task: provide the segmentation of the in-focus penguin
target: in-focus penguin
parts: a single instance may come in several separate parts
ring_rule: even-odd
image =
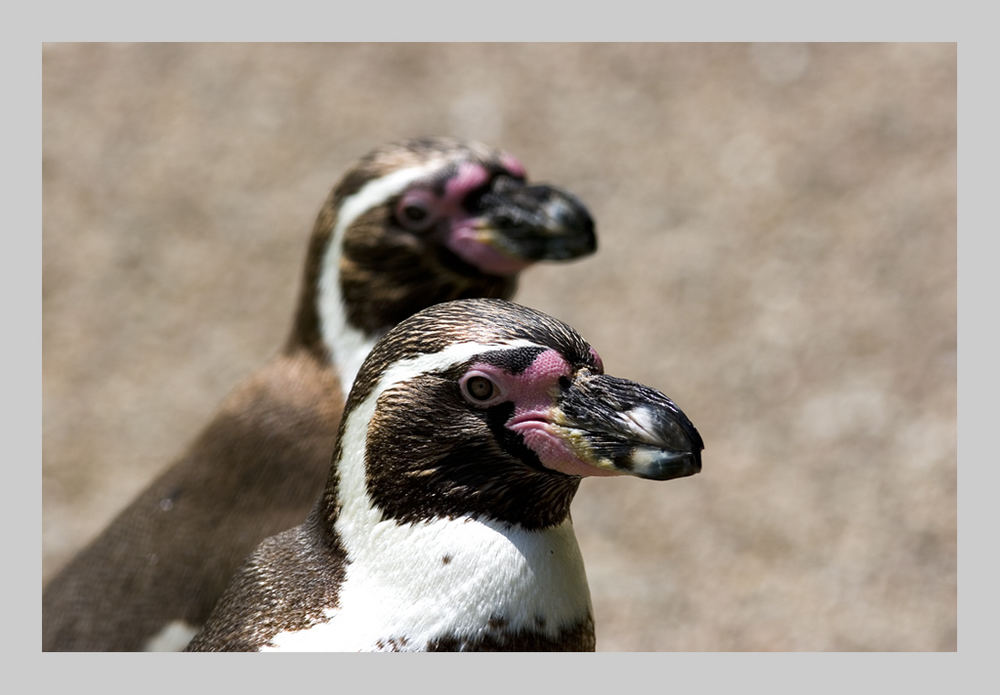
[[[703,442],[694,426],[669,398],[649,387],[604,374],[600,357],[572,328],[544,314],[503,300],[471,299],[437,305],[408,318],[379,341],[361,369],[348,398],[324,494],[303,524],[265,540],[243,566],[188,650],[194,651],[237,650],[409,651],[414,650],[594,650],[595,636],[587,580],[570,519],[570,504],[583,476],[631,475],[663,481],[700,472]]]
[[[127,651],[181,649],[207,617],[236,569],[262,539],[300,523],[323,489],[347,388],[374,342],[397,322],[436,302],[468,297],[511,297],[519,271],[539,260],[570,260],[593,252],[597,246],[592,219],[583,205],[569,193],[549,185],[528,185],[523,165],[509,154],[478,144],[434,137],[383,147],[362,158],[336,185],[319,213],[309,245],[302,292],[291,335],[281,353],[229,393],[215,416],[179,459],[155,480],[49,583],[43,594],[43,650]]]

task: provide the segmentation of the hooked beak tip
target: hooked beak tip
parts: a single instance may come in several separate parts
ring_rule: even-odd
[[[666,396],[652,388],[610,375],[581,373],[561,395],[560,415],[567,429],[575,433],[575,441],[582,458],[604,471],[650,479],[665,480],[698,474],[702,467],[701,453],[704,447],[700,434],[684,413]]]
[[[695,475],[700,472],[702,467],[700,451],[691,451],[683,452],[638,450],[632,456],[627,470],[623,471],[639,477],[655,480],[667,480]]]
[[[489,230],[490,244],[508,255],[531,261],[566,261],[592,254],[596,251],[597,243],[594,221],[586,207],[571,194],[553,186],[538,184],[519,188],[493,198],[489,208],[481,221]]]

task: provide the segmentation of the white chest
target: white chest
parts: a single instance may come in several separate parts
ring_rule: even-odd
[[[273,638],[274,649],[300,651],[422,650],[434,639],[444,637],[476,637],[492,621],[503,620],[508,630],[531,629],[555,638],[561,630],[578,623],[591,614],[590,598],[581,556],[570,522],[542,532],[507,529],[502,523],[459,520],[438,520],[402,526],[386,520],[371,530],[365,543],[352,544],[345,582],[340,589],[340,607],[329,611],[330,620],[307,630],[282,633]]]

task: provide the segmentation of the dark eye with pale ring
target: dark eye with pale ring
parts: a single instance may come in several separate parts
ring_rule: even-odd
[[[396,217],[400,224],[407,229],[414,231],[423,231],[429,228],[435,221],[432,211],[432,200],[427,192],[417,191],[407,194],[399,203],[396,208]]]
[[[495,385],[488,379],[481,376],[474,376],[465,381],[464,386],[467,393],[472,399],[479,401],[487,401],[495,394]]]
[[[414,224],[418,224],[426,220],[429,214],[428,210],[421,204],[413,203],[409,203],[402,208],[401,213],[405,221]]]

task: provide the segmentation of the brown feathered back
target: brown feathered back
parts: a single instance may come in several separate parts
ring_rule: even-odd
[[[306,350],[278,357],[233,390],[223,403],[219,412],[180,458],[140,494],[125,510],[50,583],[43,595],[43,650],[88,650],[129,651],[143,648],[147,640],[172,621],[182,620],[194,627],[204,622],[234,571],[261,539],[300,523],[311,499],[315,499],[326,476],[343,405],[341,390],[333,372]]]

